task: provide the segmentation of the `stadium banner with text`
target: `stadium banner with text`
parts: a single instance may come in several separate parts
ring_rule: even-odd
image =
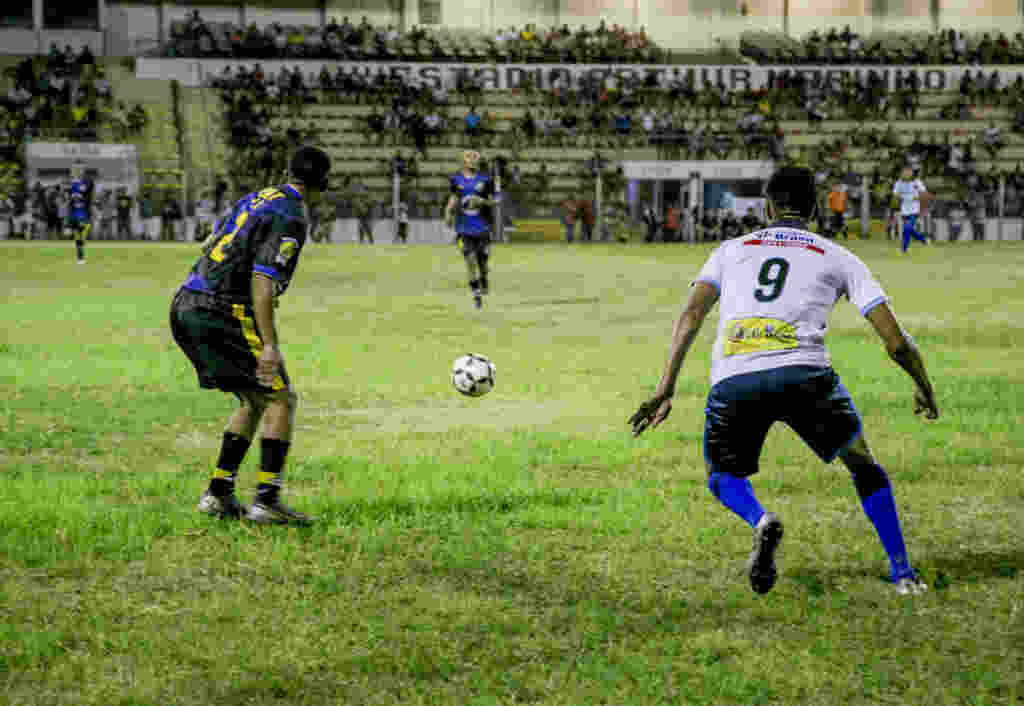
[[[711,65],[579,64],[503,64],[407,62],[374,62],[212,59],[173,59],[140,57],[136,63],[136,77],[142,79],[177,80],[186,86],[196,87],[221,74],[226,67],[251,69],[257,62],[267,77],[276,76],[283,66],[290,71],[298,65],[305,75],[318,74],[325,65],[333,76],[336,72],[361,74],[368,79],[383,74],[416,78],[428,87],[454,87],[460,75],[474,78],[484,90],[506,90],[520,88],[531,76],[534,87],[549,88],[561,77],[577,86],[583,77],[602,79],[611,74],[621,78],[631,76],[642,80],[653,74],[660,82],[676,79],[676,70],[681,78],[691,74],[698,87],[706,80],[716,85],[721,82],[731,91],[757,90],[771,86],[780,76],[800,74],[809,79],[818,78],[838,87],[843,77],[850,74],[858,81],[866,81],[871,74],[876,74],[891,88],[896,88],[915,74],[923,91],[947,91],[957,88],[964,73],[989,77],[995,72],[1000,76],[1000,85],[1005,85],[1024,74],[1024,66],[966,66],[828,65],[806,66]]]

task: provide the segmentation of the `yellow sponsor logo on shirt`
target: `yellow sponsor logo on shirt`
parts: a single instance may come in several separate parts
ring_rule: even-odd
[[[294,255],[296,251],[298,243],[295,239],[288,238],[284,238],[281,242],[278,255],[276,259],[277,264],[282,265],[286,265]]]
[[[725,342],[723,348],[723,356],[727,356],[797,348],[798,345],[794,326],[784,321],[772,318],[752,317],[731,320],[725,329]]]

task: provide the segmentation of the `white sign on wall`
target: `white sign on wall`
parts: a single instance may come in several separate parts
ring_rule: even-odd
[[[768,180],[774,171],[774,161],[733,160],[731,161],[622,161],[623,174],[627,179],[665,181],[687,180],[696,172],[706,181]]]

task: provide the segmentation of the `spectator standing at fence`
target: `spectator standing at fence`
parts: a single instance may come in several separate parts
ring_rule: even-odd
[[[680,209],[674,201],[669,206],[666,212],[664,224],[664,242],[678,242],[681,238],[681,234]]]
[[[115,204],[117,213],[117,238],[126,240],[131,239],[133,235],[131,229],[131,209],[133,205],[133,200],[126,187],[122,186],[117,189],[116,202]]]
[[[396,216],[397,224],[397,229],[395,239],[395,243],[407,243],[409,226],[409,207],[405,200],[399,202]]]
[[[575,228],[579,215],[580,206],[574,195],[570,195],[568,198],[561,202],[560,206],[562,210],[562,221],[565,227],[566,241],[570,243],[574,242]]]
[[[848,231],[846,230],[845,217],[847,205],[847,193],[846,189],[839,181],[835,181],[832,186],[827,199],[830,221],[827,230],[828,237],[837,237],[841,231],[845,238],[848,238]]]
[[[647,228],[647,232],[645,238],[645,242],[650,243],[655,242],[657,239],[660,220],[657,212],[652,204],[649,202],[644,204],[641,217]]]
[[[581,225],[581,241],[592,242],[593,238],[593,233],[596,222],[596,214],[593,200],[589,199],[580,199],[580,203],[579,213]]]
[[[967,202],[968,212],[971,221],[972,241],[981,241],[985,240],[986,196],[980,189],[970,189]]]
[[[108,188],[104,193],[100,208],[101,212],[100,217],[100,221],[101,239],[111,240],[116,238],[115,228],[117,211],[116,194]]]
[[[373,206],[368,194],[364,193],[357,193],[353,202],[353,208],[357,219],[358,237],[360,245],[363,243],[374,244],[372,217],[372,212]]]
[[[177,199],[172,196],[165,197],[163,208],[161,210],[161,240],[168,241],[173,241],[178,239],[179,231],[179,224],[182,219],[182,209]]]
[[[154,206],[154,201],[151,189],[147,188],[143,190],[139,205],[140,215],[143,226],[143,238],[149,240],[157,240],[159,231],[157,213]]]

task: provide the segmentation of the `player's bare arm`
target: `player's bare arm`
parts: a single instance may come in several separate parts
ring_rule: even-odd
[[[638,410],[629,420],[633,428],[633,435],[638,436],[649,427],[656,427],[668,417],[671,411],[671,399],[674,395],[677,378],[688,351],[700,330],[707,315],[718,299],[719,293],[716,287],[704,282],[697,282],[694,286],[687,304],[674,324],[669,356],[654,396],[642,404]]]
[[[279,372],[283,360],[279,349],[273,311],[274,307],[276,284],[272,278],[258,272],[253,274],[252,281],[252,294],[254,317],[264,345],[257,369],[257,376],[261,384],[269,387]]]
[[[912,339],[905,333],[887,304],[883,303],[868,311],[867,317],[883,342],[889,355],[914,381],[917,386],[915,394],[915,414],[923,412],[928,419],[938,419],[939,412],[934,396],[934,391],[919,351]]]

